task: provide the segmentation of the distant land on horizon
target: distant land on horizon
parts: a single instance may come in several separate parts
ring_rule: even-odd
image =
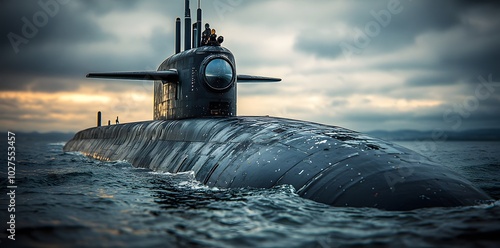
[[[439,141],[500,141],[500,129],[495,129],[475,129],[460,131],[442,131],[441,133],[437,131],[424,131],[408,130],[386,131],[382,131],[380,130],[365,132],[369,135],[378,138],[386,140],[397,141]]]
[[[500,141],[500,129],[471,129],[473,130],[455,131],[446,131],[442,133],[435,133],[435,131],[400,130],[394,131],[386,131],[378,130],[366,132],[361,132],[370,136],[390,141],[431,141],[437,137],[436,141]],[[15,132],[18,141],[43,140],[57,142],[66,141],[70,140],[74,135],[76,133],[48,132],[50,133],[28,132]]]
[[[22,141],[20,142],[29,141],[39,141],[44,140],[42,141],[58,142],[69,141],[76,134],[74,133],[50,132],[46,133],[32,132],[19,132],[11,131],[15,133],[16,141]]]

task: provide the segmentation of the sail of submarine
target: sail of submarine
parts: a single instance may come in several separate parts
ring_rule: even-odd
[[[202,11],[198,0],[197,23],[191,24],[189,0],[185,0],[184,51],[181,51],[181,19],[176,19],[175,54],[166,59],[159,67],[157,71],[90,73],[86,77],[93,78],[144,80],[154,80],[154,120],[109,126],[100,126],[80,131],[63,147],[65,152],[80,152],[87,156],[104,161],[125,160],[135,166],[163,172],[175,173],[193,171],[197,180],[209,186],[231,188],[240,187],[268,188],[285,184],[292,185],[302,197],[334,206],[351,207],[372,207],[387,210],[409,210],[428,207],[447,207],[472,205],[490,201],[490,197],[459,174],[406,148],[353,131],[344,128],[303,121],[271,117],[237,117],[236,106],[236,93],[237,83],[248,82],[276,82],[282,79],[237,74],[233,53],[220,45],[224,39],[216,35],[206,24],[202,33]]]

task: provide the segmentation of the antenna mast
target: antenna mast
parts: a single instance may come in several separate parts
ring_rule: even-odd
[[[182,19],[178,18],[176,20],[176,28],[175,45],[175,52],[176,54],[181,52],[181,20]]]
[[[196,47],[200,47],[201,45],[202,27],[202,13],[201,4],[201,0],[198,0],[197,18],[197,36],[196,34],[197,39],[195,45],[196,43]]]
[[[189,0],[185,0],[185,37],[184,44],[185,42],[184,49],[187,50],[191,49],[191,17],[189,4]]]

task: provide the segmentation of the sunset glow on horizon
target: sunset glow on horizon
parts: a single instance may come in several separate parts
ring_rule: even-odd
[[[500,18],[497,14],[500,5],[495,2],[421,1],[283,1],[240,1],[206,0],[202,2],[205,22],[209,22],[225,40],[223,45],[235,54],[238,73],[282,78],[283,82],[275,84],[238,84],[238,115],[262,116],[266,115],[304,120],[340,126],[359,131],[408,129],[423,130],[443,129],[456,131],[500,127],[500,75],[497,64],[500,40]],[[103,125],[119,116],[121,123],[152,120],[153,83],[144,81],[98,80],[84,78],[87,72],[156,70],[159,64],[174,52],[174,20],[184,13],[184,1],[69,1],[65,4],[49,0],[43,3],[58,3],[57,12],[53,4],[49,12],[38,1],[24,2],[9,0],[2,3],[0,86],[0,129],[27,132],[73,132],[95,126],[97,110],[103,112]],[[460,128],[452,128],[460,118]],[[197,12],[193,2],[192,17]]]

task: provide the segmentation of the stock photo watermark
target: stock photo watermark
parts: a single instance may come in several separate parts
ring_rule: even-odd
[[[40,10],[34,13],[30,19],[25,16],[21,17],[22,26],[20,31],[16,32],[10,32],[6,35],[13,49],[16,54],[20,52],[20,45],[27,45],[30,41],[36,37],[40,30],[48,24],[50,19],[55,17],[59,13],[61,6],[67,4],[72,0],[39,0],[38,3]]]
[[[451,125],[452,130],[458,130],[462,126],[463,120],[469,118],[473,112],[477,110],[480,106],[481,102],[490,98],[497,88],[500,87],[500,82],[494,82],[492,74],[488,75],[488,80],[481,76],[477,78],[479,82],[476,85],[474,95],[469,96],[460,103],[453,104],[453,107],[445,111],[443,115],[443,121]]]
[[[468,96],[461,102],[454,104],[444,111],[442,118],[443,122],[447,124],[451,130],[456,131],[461,128],[465,120],[471,117],[474,112],[478,110],[481,105],[481,102],[487,100],[493,96],[497,88],[500,88],[500,82],[493,81],[493,75],[489,73],[487,79],[481,75],[477,77],[478,81],[474,89],[474,94]],[[442,142],[447,140],[448,138],[447,132],[443,129],[434,129],[431,136],[431,142],[427,144],[427,145],[423,151],[428,152],[437,152],[437,142]]]
[[[382,33],[383,29],[388,27],[392,21],[393,17],[403,12],[404,8],[399,0],[389,0],[387,4],[386,8],[378,11],[372,9],[369,14],[372,16],[373,20],[366,23],[363,28],[355,27],[353,31],[353,36],[351,42],[347,42],[343,41],[338,44],[345,58],[350,61],[352,56],[361,54],[371,43],[373,39],[380,35]]]
[[[16,210],[16,192],[17,186],[15,182],[16,170],[16,145],[15,147],[16,140],[15,133],[9,131],[7,134],[8,151],[7,156],[7,173],[8,177],[7,186],[7,194],[8,203],[7,208],[9,221],[7,222],[7,226],[8,238],[15,241],[16,229],[16,218],[15,214]]]
[[[477,111],[481,105],[481,102],[490,98],[494,95],[496,88],[500,88],[500,82],[494,82],[492,74],[489,74],[487,79],[481,75],[477,77],[478,81],[474,90],[474,94],[466,97],[462,102],[453,104],[453,106],[443,112],[443,122],[449,125],[449,128],[454,131],[458,130],[462,127],[464,120],[472,117],[473,112]],[[437,150],[437,143],[446,141],[448,138],[447,132],[443,129],[434,129],[432,132],[430,142],[425,143],[421,143],[420,140],[415,140],[416,144],[421,147],[420,151],[426,153],[435,153]],[[406,178],[412,175],[414,171],[413,167],[407,168],[398,166],[397,171],[389,171],[384,174],[386,181],[393,192],[396,190],[396,184],[406,181]],[[421,159],[423,157],[415,155],[415,162]]]
[[[224,20],[227,13],[230,13],[234,11],[236,7],[237,7],[243,3],[243,0],[217,0],[213,2],[213,6],[217,13],[218,17],[222,20]]]

